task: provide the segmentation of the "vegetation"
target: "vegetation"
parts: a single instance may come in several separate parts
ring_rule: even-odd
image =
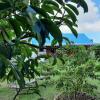
[[[60,28],[61,25],[67,25],[75,36],[77,37],[78,34],[76,30],[77,26],[77,17],[79,14],[78,8],[76,7],[82,7],[84,11],[84,12],[88,12],[88,8],[86,3],[85,0],[0,0],[0,80],[5,82],[6,79],[8,83],[11,82],[16,83],[16,81],[18,86],[17,91],[17,93],[13,99],[14,100],[16,99],[17,95],[18,95],[22,92],[26,92],[22,94],[33,94],[35,93],[41,96],[40,92],[45,85],[44,84],[48,87],[47,91],[49,91],[50,89],[49,85],[54,87],[51,90],[57,93],[56,88],[61,91],[59,92],[61,93],[65,93],[69,98],[71,95],[75,95],[75,99],[78,92],[80,93],[84,93],[85,92],[87,94],[94,95],[94,91],[97,87],[92,84],[90,84],[89,79],[91,82],[91,79],[100,80],[99,71],[100,60],[99,51],[95,51],[97,47],[91,48],[88,50],[85,49],[85,47],[66,47],[58,49],[56,53],[57,54],[48,55],[38,55],[38,50],[48,49],[45,46],[46,39],[48,39],[51,34],[54,39],[51,44],[52,49],[57,44],[61,47],[62,47],[62,41],[66,39],[66,42],[71,42],[65,37],[63,37]],[[46,81],[40,80],[38,82],[38,76],[49,76],[44,80]],[[38,45],[34,44],[31,44],[31,42],[32,38],[36,39],[38,43]],[[46,62],[39,63],[39,59],[43,58],[47,59]],[[32,58],[33,51],[37,56],[36,58]],[[15,93],[11,90],[10,94],[11,93]],[[1,88],[1,92],[4,88]],[[5,89],[6,91],[8,90],[10,91],[9,89]],[[33,82],[34,84],[31,83]]]
[[[77,97],[78,94],[81,98],[82,99],[78,99],[81,100],[86,96],[88,97],[86,98],[91,98],[94,100],[93,98],[97,98],[95,99],[98,100],[100,99],[99,93],[100,95],[100,62],[96,52],[95,54],[95,49],[93,48],[97,48],[100,49],[99,47],[90,47],[87,49],[86,50],[84,46],[75,46],[69,47],[68,46],[61,49],[57,50],[56,56],[60,56],[60,57],[65,59],[62,61],[57,57],[57,63],[55,64],[53,63],[54,59],[52,57],[45,61],[39,63],[39,67],[37,67],[37,70],[41,75],[46,76],[50,76],[50,78],[48,79],[36,81],[39,83],[37,84],[42,84],[46,86],[47,87],[39,87],[40,92],[41,96],[47,100],[54,100],[55,97],[58,100],[57,98],[66,98],[65,100],[69,100],[71,99],[67,99],[71,97],[75,98],[73,96],[73,94],[76,98],[75,100],[78,100]],[[24,95],[20,95],[16,98],[19,100],[25,100],[29,99],[32,100],[34,97],[34,100],[37,100],[41,97],[36,94],[33,94],[28,96]],[[7,96],[5,96],[6,91],[10,91],[8,94],[12,100],[13,96],[14,95],[10,95],[15,93],[15,91],[11,89],[6,89],[5,86],[4,87],[0,89],[1,92],[0,95],[3,98],[7,98]],[[84,100],[89,100],[87,99],[86,99]],[[3,92],[4,90],[5,92]],[[83,98],[82,96],[83,94]],[[65,94],[65,97],[64,96]]]
[[[56,83],[56,88],[62,93],[67,95],[68,97],[69,98],[70,98],[73,94],[76,98],[78,93],[85,93],[92,96],[96,96],[100,93],[94,91],[98,90],[99,86],[100,78],[100,63],[99,58],[96,58],[99,56],[99,52],[97,56],[97,51],[94,50],[94,48],[96,48],[100,49],[99,47],[92,47],[87,49],[83,46],[74,46],[70,47],[66,47],[61,49],[57,51],[57,56],[61,55],[59,56],[62,58],[64,58],[64,61],[61,62],[59,59],[56,59],[58,63],[52,67],[49,66],[52,66],[52,58],[51,60],[47,62],[42,65],[43,66],[42,70],[47,72],[47,71],[51,72],[50,75],[52,75],[51,79],[49,80],[48,80],[47,84],[50,84],[55,85]],[[93,85],[91,82],[94,80]],[[96,83],[97,80],[98,84],[94,84]],[[74,100],[78,100],[77,98]],[[59,100],[61,99],[56,99]],[[84,99],[87,100],[89,99]],[[82,100],[82,98],[80,99]],[[69,100],[71,99],[67,99]]]
[[[77,37],[77,31],[73,28],[78,26],[76,25],[77,17],[76,17],[79,13],[77,9],[74,5],[68,3],[71,2],[75,3],[79,6],[83,7],[85,13],[89,10],[88,9],[86,2],[83,0],[84,1],[78,0],[80,1],[73,0],[69,1],[69,0],[62,1],[64,0],[54,0],[56,1],[50,0],[35,0],[37,1],[31,0],[5,0],[0,0],[0,77],[3,81],[3,79],[11,80],[9,81],[17,80],[18,83],[21,89],[25,87],[25,78],[31,79],[32,77],[34,80],[35,74],[38,75],[40,74],[36,71],[36,66],[38,66],[38,60],[40,57],[35,58],[37,59],[32,59],[32,52],[35,52],[37,55],[37,49],[43,49],[44,47],[45,42],[46,38],[49,38],[49,34],[51,34],[55,40],[54,40],[52,45],[54,45],[57,41],[61,47],[63,38],[61,32],[59,28],[62,24],[66,24],[71,30],[73,34]],[[30,43],[32,38],[34,38],[38,41],[39,45],[32,44]]]

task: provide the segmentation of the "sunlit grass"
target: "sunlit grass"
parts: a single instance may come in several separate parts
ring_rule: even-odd
[[[53,100],[54,97],[57,93],[57,91],[54,85],[49,85],[51,86],[46,86],[46,88],[42,87],[40,89],[41,96],[47,99],[48,100]],[[15,94],[15,93],[14,89],[10,89],[6,87],[2,87],[4,88],[0,87],[0,100],[12,100]],[[16,100],[37,100],[41,97],[37,94],[33,94],[29,95],[19,95]]]
[[[54,85],[50,84],[52,85],[47,85],[46,88],[42,87],[40,87],[40,92],[42,97],[46,98],[46,100],[53,100],[54,96],[58,94],[56,93],[60,93],[60,91],[57,91],[56,87],[54,86],[56,85]],[[12,100],[15,94],[15,90],[14,89],[10,89],[4,85],[6,84],[4,82],[3,88],[1,85],[0,90],[0,100]],[[30,95],[19,95],[17,98],[17,100],[38,100],[39,97],[40,99],[40,96],[36,94],[32,94]],[[91,84],[92,82],[92,84],[97,86],[98,87],[96,91],[95,89],[95,95],[96,93],[99,99],[100,97],[100,81],[91,79],[88,79]],[[55,80],[57,77],[58,76],[55,76]]]

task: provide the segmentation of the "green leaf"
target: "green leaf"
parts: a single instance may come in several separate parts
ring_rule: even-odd
[[[4,10],[8,10],[6,9],[11,8],[11,4],[10,6],[9,2],[5,2],[7,3],[3,2],[1,3],[0,4],[0,11]]]
[[[75,37],[79,36],[78,35],[77,30],[72,27],[76,24],[74,24],[69,20],[66,18],[65,17],[64,21],[69,28],[71,30]]]
[[[66,40],[70,45],[70,41],[67,37],[63,37],[63,40]]]
[[[22,35],[22,31],[20,25],[20,23],[16,20],[18,19],[9,18],[8,20],[10,24],[15,32],[16,36],[19,37]]]
[[[52,66],[56,65],[57,61],[56,57],[55,56],[53,61]]]
[[[13,74],[12,70],[10,70],[7,75],[7,81],[13,82],[15,79],[14,75]]]
[[[40,96],[41,98],[40,90],[36,89],[34,89],[34,92],[32,92]]]
[[[48,33],[49,31],[51,35],[52,35],[55,40],[57,40],[60,45],[62,44],[62,34],[59,28],[55,23],[50,20],[46,19],[41,19],[41,21],[44,25],[48,31]]]
[[[17,81],[20,87],[20,88],[24,88],[25,84],[24,78],[20,71],[14,66],[12,65],[10,66]]]
[[[10,45],[8,44],[5,45],[3,42],[1,45],[0,43],[0,54],[1,54],[5,57],[9,59],[11,59],[12,55],[12,49]]]
[[[0,59],[0,79],[4,78],[4,77],[6,74],[6,67],[3,61]],[[1,58],[1,57],[0,56],[0,58]]]
[[[77,4],[83,8],[84,10],[84,12],[88,12],[88,6],[85,0],[71,0],[71,2],[73,2]]]
[[[75,37],[77,38],[78,34],[76,30],[77,29],[75,29],[72,27],[70,27],[71,30]]]
[[[65,60],[61,57],[58,57],[58,59],[60,59],[63,65],[65,64]]]
[[[71,4],[66,4],[69,8],[73,10],[73,12],[77,15],[79,15],[79,12],[77,8]]]
[[[53,39],[51,45],[51,46],[55,46],[57,44],[57,40]]]
[[[63,0],[56,0],[59,4],[64,5],[64,4]]]
[[[31,27],[27,20],[28,19],[24,16],[22,16],[16,15],[15,17],[18,22],[19,20],[20,26],[25,30],[23,31],[27,30],[31,30]]]
[[[40,72],[38,71],[36,70],[38,69],[34,69],[34,73],[39,76],[40,76]]]
[[[0,58],[2,58],[2,62],[3,60],[8,67],[9,65],[9,69],[10,67],[12,71],[14,76],[15,76],[16,79],[20,87],[20,88],[24,88],[25,84],[24,77],[23,76],[16,66],[13,65],[15,64],[12,64],[7,58],[6,60],[6,56],[5,58],[2,54],[0,54]]]
[[[71,11],[68,7],[64,7],[64,8],[68,13],[68,14],[74,23],[77,21],[76,15],[72,12],[74,11]]]
[[[53,8],[49,5],[44,5],[42,8],[47,12],[54,15],[54,13]]]
[[[66,24],[72,26],[74,25],[72,21],[67,18],[63,18],[63,19],[65,23]]]
[[[58,8],[59,8],[59,4],[58,6],[57,2],[50,0],[45,0],[44,3],[44,5],[48,4],[46,5],[52,5]]]
[[[85,0],[81,0],[80,3],[80,4],[83,8],[84,9],[84,13],[87,12],[88,12],[88,6]]]
[[[40,15],[41,15],[46,18],[50,18],[50,17],[44,10],[44,9],[36,7],[30,6]]]

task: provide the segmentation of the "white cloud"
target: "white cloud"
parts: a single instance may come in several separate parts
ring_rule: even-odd
[[[87,33],[91,33],[100,32],[100,16],[99,7],[96,6],[95,2],[94,2],[91,0],[86,0],[88,5],[89,11],[89,12],[85,14],[83,13],[83,9],[81,8],[79,8],[80,14],[78,17],[78,32],[82,33],[86,32]],[[66,26],[62,26],[61,28],[62,32],[70,32],[70,31]]]
[[[79,23],[78,32],[83,33],[83,32],[88,33],[95,33],[96,31],[96,33],[100,32],[100,21],[98,20],[99,21],[90,22],[92,23],[87,22],[83,23]]]

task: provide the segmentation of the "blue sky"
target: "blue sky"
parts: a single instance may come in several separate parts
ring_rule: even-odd
[[[97,6],[100,6],[100,0],[91,0],[96,3]]]
[[[86,33],[86,35],[90,38],[94,40],[94,42],[99,43],[100,43],[100,30],[97,31],[99,32],[95,32],[91,33],[93,32],[89,33]],[[95,3],[95,8],[96,6],[98,10],[99,9],[100,9],[100,2],[100,0],[93,0],[91,1]],[[100,11],[100,10],[98,14],[100,17]],[[100,18],[99,19],[95,19],[95,20],[99,20],[100,22]],[[90,15],[90,17],[91,17],[91,16]],[[91,23],[92,23],[92,22],[91,21]],[[100,27],[100,26],[99,25],[99,27]]]
[[[80,14],[78,17],[78,30],[77,28],[79,34],[80,33],[85,33],[88,37],[94,41],[94,43],[100,43],[100,0],[86,0],[87,3],[89,8],[89,12],[85,14],[83,13],[83,9],[81,8],[79,8]],[[72,32],[67,28],[69,27],[63,26],[62,25],[61,29],[63,33],[65,33]]]

